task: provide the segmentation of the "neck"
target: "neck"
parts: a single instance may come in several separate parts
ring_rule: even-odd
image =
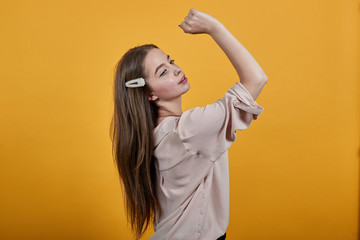
[[[158,122],[158,124],[165,118],[169,116],[180,116],[182,113],[182,100],[181,96],[178,97],[170,101],[159,101],[158,103],[159,109],[158,114],[159,114],[157,122]]]

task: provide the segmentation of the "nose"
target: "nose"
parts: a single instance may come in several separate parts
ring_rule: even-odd
[[[174,69],[174,72],[175,76],[178,76],[180,73],[181,75],[182,69],[178,66],[176,65]]]

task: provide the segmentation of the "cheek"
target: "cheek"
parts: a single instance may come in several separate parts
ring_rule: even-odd
[[[156,92],[157,92],[159,97],[165,99],[172,97],[177,93],[176,90],[177,92],[176,84],[173,82],[166,82],[161,84],[160,84],[156,86]]]

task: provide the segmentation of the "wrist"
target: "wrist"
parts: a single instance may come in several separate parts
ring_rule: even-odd
[[[219,32],[223,31],[225,28],[225,26],[219,21],[218,20],[214,21],[214,22],[209,30],[209,35],[214,38],[215,36],[219,34]]]

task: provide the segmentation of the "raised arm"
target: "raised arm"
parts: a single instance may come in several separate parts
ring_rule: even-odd
[[[268,79],[266,75],[258,63],[241,43],[227,30],[223,24],[213,17],[207,14],[191,8],[185,19],[179,26],[186,33],[195,34],[199,34],[203,33],[208,34],[212,37],[227,56],[237,72],[241,82],[250,93],[255,101],[262,90]]]

